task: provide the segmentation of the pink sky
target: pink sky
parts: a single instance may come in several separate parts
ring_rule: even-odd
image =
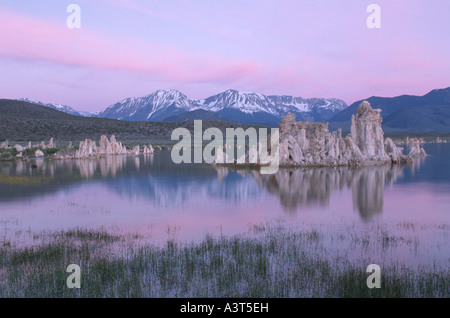
[[[141,1],[137,0],[55,1],[46,0],[27,2],[4,0],[0,4],[0,98],[29,98],[47,102],[67,104],[78,110],[90,111],[101,110],[123,98],[146,95],[158,89],[178,89],[191,98],[204,98],[230,88],[267,94],[286,94],[308,98],[313,97],[340,98],[349,103],[372,96],[392,96],[404,94],[422,95],[433,89],[450,86],[450,44],[448,33],[450,29],[450,2],[446,0],[373,0],[369,1],[281,0],[179,0]],[[367,5],[377,3],[381,9],[381,29],[369,29],[366,25]],[[81,29],[68,29],[66,8],[71,2],[81,6]]]

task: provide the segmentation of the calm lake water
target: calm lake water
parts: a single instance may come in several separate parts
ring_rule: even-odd
[[[214,235],[233,235],[248,232],[253,225],[280,224],[332,234],[328,238],[329,247],[357,258],[362,251],[352,252],[351,244],[345,245],[335,238],[351,230],[360,233],[362,238],[374,232],[384,231],[421,245],[420,253],[399,249],[392,255],[382,255],[382,251],[367,256],[376,262],[378,257],[399,259],[408,264],[419,264],[435,261],[450,264],[449,228],[450,224],[450,144],[426,144],[424,148],[429,155],[410,166],[355,168],[282,169],[275,175],[261,175],[255,170],[234,170],[206,165],[173,165],[168,151],[160,151],[151,156],[117,156],[94,160],[0,162],[0,241],[10,241],[14,247],[34,243],[41,233],[80,227],[96,229],[100,227],[123,234],[139,233],[143,240],[157,244],[172,238],[182,241],[194,241],[202,239],[207,233]]]

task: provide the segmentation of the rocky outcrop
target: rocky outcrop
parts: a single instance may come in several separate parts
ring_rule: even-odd
[[[350,160],[355,161],[363,159],[361,151],[350,137],[342,138],[342,130],[330,133],[328,128],[328,124],[323,122],[295,122],[295,115],[289,114],[280,122],[280,165],[295,166],[316,166],[323,165],[328,166],[348,164]]]
[[[108,138],[104,135],[102,135],[100,139],[99,146],[96,151],[98,153],[101,155],[127,154],[127,150],[126,148],[122,143],[117,141],[114,135],[111,136],[109,141]]]
[[[39,149],[37,149],[34,154],[36,158],[37,157],[43,157],[44,155],[43,151]]]
[[[135,155],[135,156],[139,156],[140,152],[140,147],[141,146],[137,145],[133,147],[131,151],[131,153]]]
[[[54,142],[54,138],[52,137],[49,142],[46,146],[47,149],[56,148],[56,144]]]
[[[403,155],[403,148],[397,147],[391,138],[386,138],[384,145],[385,151],[387,155],[392,163],[406,163],[410,160]]]
[[[411,138],[410,140],[409,138],[409,143],[408,145],[410,149],[408,156],[408,157],[413,158],[423,157],[426,156],[426,153],[424,149],[420,147],[421,143],[421,142],[419,139],[415,138]]]
[[[132,149],[128,150],[125,145],[117,141],[113,134],[109,140],[106,136],[102,135],[99,142],[99,145],[97,146],[96,142],[89,139],[87,139],[84,141],[80,142],[79,148],[76,152],[74,158],[81,159],[79,158],[102,157],[112,155],[126,155],[126,154],[138,156],[141,154],[141,149],[140,145],[135,145]],[[150,143],[148,146],[144,145],[142,152],[144,154],[153,154],[154,152],[153,146]]]
[[[398,148],[390,138],[384,139],[384,134],[381,126],[382,120],[379,109],[373,109],[368,102],[364,100],[359,107],[356,114],[352,115],[351,133],[344,138],[341,130],[331,133],[328,128],[328,124],[323,122],[296,122],[294,114],[289,114],[282,119],[279,129],[280,135],[280,166],[341,166],[346,165],[355,166],[392,163],[403,163],[410,162],[413,157],[425,155],[424,149],[420,148],[420,143],[414,143],[414,149],[407,157],[403,153],[403,148]]]
[[[85,141],[81,141],[79,145],[79,149],[77,150],[75,154],[75,158],[84,158],[96,155],[97,153],[97,149],[96,142],[91,140],[92,139],[85,139]]]
[[[138,156],[142,153],[147,155],[155,153],[152,144],[145,145],[142,150],[139,144],[128,150],[126,146],[117,140],[113,134],[109,139],[105,135],[101,135],[98,145],[96,141],[90,139],[86,139],[80,142],[77,150],[73,150],[72,141],[68,144],[67,148],[59,149],[58,152],[50,151],[51,157],[54,160],[72,159],[91,158],[98,158],[113,155],[133,155]],[[0,147],[7,149],[14,149],[17,153],[13,154],[17,158],[23,158],[25,161],[29,156],[40,157],[46,156],[44,152],[47,149],[52,149],[57,148],[53,138],[51,138],[48,143],[41,142],[32,146],[31,141],[25,147],[19,144],[15,144],[13,148],[9,148],[9,141],[1,142]],[[35,148],[33,154],[26,150]]]
[[[356,114],[352,115],[351,136],[355,144],[359,148],[364,159],[372,161],[389,161],[389,156],[385,153],[384,142],[384,134],[381,126],[382,120],[380,113],[381,113],[381,109],[372,109],[368,101],[364,101],[359,106]]]
[[[55,148],[57,147],[55,142],[54,141],[54,137],[50,138],[49,143],[47,144],[43,141],[40,142],[42,143],[35,144],[32,146],[31,147],[31,142],[29,142],[27,148],[31,149],[32,147],[35,148],[39,148],[44,150],[46,149],[50,149]]]
[[[404,139],[394,141],[395,144],[398,145],[409,145],[410,143],[410,137],[407,137]],[[420,144],[424,144],[425,142],[424,138],[414,138],[419,140]]]
[[[22,152],[26,149],[25,148],[18,144],[17,143],[14,147],[14,149],[18,152]]]
[[[149,144],[148,148],[145,144],[143,150],[143,154],[147,155],[149,154],[153,154],[154,152],[154,150],[151,144]]]
[[[74,157],[77,158],[102,157],[103,156],[110,155],[127,154],[127,150],[125,145],[122,145],[122,143],[117,141],[114,135],[111,136],[110,140],[104,135],[102,135],[99,142],[99,146],[96,145],[96,142],[89,139],[80,142],[79,148],[76,152]]]

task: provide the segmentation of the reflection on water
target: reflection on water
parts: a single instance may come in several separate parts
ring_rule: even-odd
[[[304,207],[315,205],[321,207],[328,206],[332,193],[346,189],[351,190],[354,210],[358,211],[362,219],[369,220],[375,215],[383,212],[383,206],[385,186],[394,184],[403,174],[405,166],[375,166],[356,169],[347,167],[329,168],[313,168],[281,169],[274,175],[261,175],[257,170],[234,170],[223,167],[216,167],[204,165],[176,165],[171,162],[169,152],[159,152],[154,155],[136,157],[132,156],[111,156],[99,159],[50,161],[39,160],[28,162],[17,161],[0,164],[0,201],[10,201],[26,197],[41,196],[53,193],[62,188],[79,185],[94,179],[129,200],[140,198],[150,202],[154,207],[169,206],[181,206],[188,203],[190,199],[200,194],[204,197],[218,199],[228,203],[242,203],[257,200],[263,196],[265,191],[278,197],[284,211],[289,214],[295,214]],[[413,175],[425,161],[415,161],[409,169]]]
[[[413,166],[387,166],[352,169],[347,167],[282,169],[275,175],[260,175],[257,170],[237,170],[207,165],[178,165],[171,163],[170,152],[158,151],[152,156],[114,156],[93,160],[81,160],[14,162],[0,162],[0,245],[7,244],[16,247],[51,243],[55,232],[79,228],[97,230],[102,227],[109,233],[139,236],[139,242],[167,246],[167,239],[183,242],[200,242],[207,235],[229,237],[242,234],[252,229],[251,235],[264,238],[268,244],[281,233],[276,229],[285,228],[278,239],[281,244],[294,231],[303,253],[307,252],[332,261],[338,258],[344,262],[363,262],[362,270],[369,264],[389,265],[414,267],[442,265],[446,269],[450,263],[449,222],[450,190],[449,148],[425,150],[431,155]],[[284,251],[280,244],[281,252],[289,256],[294,254]]]
[[[127,162],[133,164],[136,170],[139,170],[140,164],[140,160],[143,160],[145,164],[153,162],[153,155],[146,155],[141,158],[121,155],[110,156],[93,160],[86,159],[80,160],[45,160],[41,159],[28,162],[29,161],[23,161],[5,162],[0,165],[0,174],[5,175],[30,176],[42,175],[54,177],[56,176],[56,172],[63,174],[68,173],[73,173],[78,174],[85,179],[93,178],[99,175],[102,177],[106,177],[110,176],[115,177],[118,172],[122,172],[127,167]]]
[[[275,175],[261,175],[255,170],[237,170],[207,165],[177,165],[172,163],[169,151],[158,151],[152,156],[114,156],[93,160],[65,160],[61,161],[41,160],[26,162],[0,162],[0,242],[10,240],[27,244],[34,239],[25,235],[30,231],[70,229],[76,227],[96,228],[100,226],[127,233],[140,233],[152,241],[165,240],[168,227],[176,227],[180,238],[187,239],[201,239],[205,233],[221,233],[233,235],[247,230],[249,224],[259,224],[272,221],[283,220],[303,226],[308,230],[319,225],[326,231],[346,231],[347,226],[355,226],[362,231],[385,228],[386,223],[395,228],[396,224],[418,224],[418,228],[448,224],[448,207],[450,203],[449,144],[447,148],[429,148],[425,150],[431,155],[411,166],[387,166],[353,169],[345,167],[333,168],[316,168],[282,169]],[[429,237],[423,237],[426,242],[435,242],[441,240],[440,234],[431,233]],[[445,245],[429,252],[440,254]]]
[[[386,184],[392,184],[402,175],[404,167],[398,166],[380,166],[355,169],[346,167],[332,168],[313,168],[281,169],[274,175],[262,175],[255,171],[250,172],[253,178],[270,193],[278,196],[285,210],[289,213],[294,213],[303,207],[312,205],[328,206],[330,197],[333,192],[347,188],[351,189],[354,209],[358,210],[363,219],[369,219],[375,214],[383,212],[383,197],[384,189]]]
[[[48,160],[0,162],[0,242],[10,242],[16,246],[36,243],[42,230],[50,232],[78,228],[96,229],[103,227],[115,233],[132,234],[137,233],[150,242],[165,244],[169,234],[181,240],[202,240],[206,233],[229,236],[243,233],[252,225],[282,222],[297,226],[308,233],[314,229],[319,233],[328,233],[327,248],[337,251],[340,256],[358,259],[363,255],[372,258],[376,264],[391,256],[383,254],[383,249],[367,254],[367,244],[372,248],[381,244],[398,244],[392,237],[405,241],[395,251],[395,256],[409,263],[434,262],[435,257],[448,263],[449,250],[448,235],[450,196],[450,144],[444,145],[425,145],[428,156],[411,166],[386,166],[352,169],[347,167],[282,169],[275,175],[261,175],[255,170],[239,170],[196,164],[177,165],[172,163],[169,151],[158,151],[152,156],[114,156],[92,160],[72,160],[54,161]],[[349,237],[351,246],[342,243],[342,235],[359,232],[358,237]],[[359,240],[365,240],[364,250],[353,250],[353,244]],[[416,250],[416,241],[421,250]],[[384,241],[376,241],[381,237]]]

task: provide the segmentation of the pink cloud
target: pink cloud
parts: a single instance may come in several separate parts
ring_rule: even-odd
[[[235,61],[212,55],[199,56],[181,52],[172,46],[149,44],[142,40],[135,38],[118,36],[113,39],[86,29],[70,29],[63,25],[28,17],[20,16],[16,14],[0,10],[0,36],[4,42],[9,44],[0,47],[0,56],[9,58],[50,62],[70,66],[135,72],[144,73],[153,78],[165,81],[180,81],[201,82],[212,81],[225,82],[250,74],[259,67],[251,61]]]
[[[448,86],[449,61],[446,54],[450,48],[449,42],[443,40],[449,22],[444,19],[448,2],[395,1],[378,0],[382,10],[382,29],[370,31],[365,24],[367,2],[361,1],[259,1],[174,1],[101,0],[93,2],[84,2],[83,9],[95,18],[78,30],[67,29],[63,19],[54,15],[54,19],[36,18],[40,13],[31,13],[27,16],[0,9],[0,36],[5,44],[0,47],[0,62],[4,70],[12,70],[7,64],[14,60],[15,70],[9,72],[9,79],[1,81],[0,94],[11,96],[13,90],[18,97],[31,97],[27,93],[47,89],[48,99],[54,100],[58,90],[69,105],[91,107],[89,100],[103,101],[105,107],[118,96],[122,98],[150,93],[154,89],[178,88],[192,98],[202,98],[229,88],[271,94],[286,94],[305,97],[331,97],[342,98],[348,103],[374,95],[389,96],[404,94],[423,94],[432,89]]]

